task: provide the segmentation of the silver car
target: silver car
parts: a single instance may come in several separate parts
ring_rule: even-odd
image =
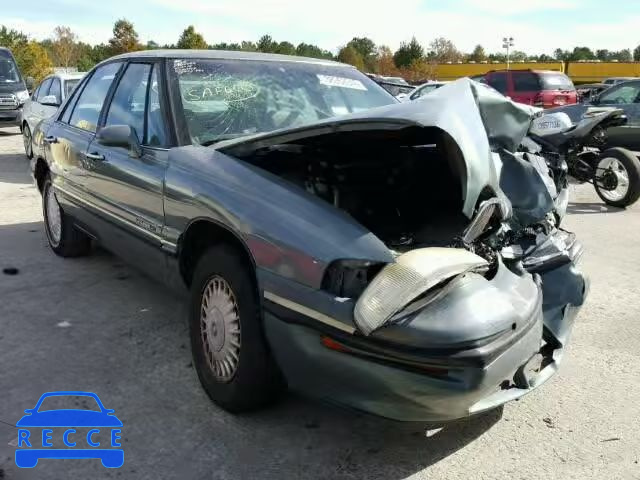
[[[55,73],[45,78],[41,83],[33,92],[31,96],[25,103],[23,107],[21,129],[22,129],[25,152],[28,158],[32,158],[33,154],[32,139],[32,133],[39,122],[54,115],[58,108],[70,94],[86,73],[84,72],[76,72],[72,73]]]

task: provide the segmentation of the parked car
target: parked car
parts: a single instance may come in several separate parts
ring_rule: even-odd
[[[631,80],[637,80],[637,77],[609,77],[611,78],[606,78],[602,83],[609,86],[616,85],[616,84],[625,82]]]
[[[577,92],[570,78],[565,74],[554,71],[519,70],[490,71],[483,76],[483,82],[491,86],[504,95],[519,103],[545,108],[549,108],[564,105],[577,103]]]
[[[516,149],[532,120],[528,110],[464,78],[417,102],[399,103],[382,88],[351,66],[323,60],[244,52],[166,50],[135,52],[111,58],[93,69],[53,117],[35,127],[33,175],[42,194],[46,236],[52,250],[63,258],[87,254],[95,241],[188,297],[193,362],[204,389],[216,403],[233,413],[270,403],[285,386],[357,409],[399,420],[449,420],[483,412],[528,393],[553,375],[586,291],[584,279],[560,240],[540,251],[535,243],[558,231],[549,223],[554,202],[537,172],[502,154]],[[500,182],[523,195],[526,201],[511,208]],[[521,266],[540,252],[535,275]],[[500,175],[491,146],[497,146],[505,163]],[[527,247],[515,249],[503,242],[526,238]],[[486,108],[499,115],[480,114]]]
[[[25,152],[28,158],[32,158],[32,133],[36,125],[42,120],[50,117],[55,114],[58,108],[77,85],[85,73],[80,72],[76,73],[57,73],[46,77],[41,83],[33,92],[31,96],[24,104],[22,112],[22,130]]]
[[[601,83],[595,83],[593,84],[583,84],[576,87],[577,92],[578,96],[578,103],[583,103],[592,101],[596,97],[605,90],[612,85]]]
[[[635,152],[640,152],[640,79],[635,80],[619,83],[605,90],[599,95],[584,103],[554,109],[553,112],[563,112],[567,114],[573,123],[578,123],[590,108],[603,106],[610,107],[616,107],[622,109],[627,117],[627,124],[606,129],[605,143],[602,147],[603,150],[615,147],[622,147]]]
[[[398,99],[402,101],[412,101],[421,98],[429,93],[434,91],[443,86],[447,84],[448,82],[431,81],[421,85],[411,92],[406,94],[402,94],[402,97],[398,96]]]
[[[10,50],[6,48],[0,47],[0,127],[5,126],[21,126],[22,108],[25,101],[29,98],[28,87],[27,83],[32,86],[33,78],[23,79],[16,62]]]

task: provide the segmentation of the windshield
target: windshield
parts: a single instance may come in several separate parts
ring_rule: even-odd
[[[0,83],[16,83],[20,81],[20,77],[18,71],[18,69],[13,59],[10,54],[6,51],[0,50]]]
[[[570,78],[563,74],[546,73],[541,75],[541,78],[543,83],[544,89],[549,90],[574,90],[575,88]]]
[[[177,78],[185,119],[193,143],[208,144],[227,138],[300,126],[331,117],[395,103],[395,100],[369,78],[352,68],[299,62],[260,61],[190,60],[175,59],[172,70]]]
[[[70,95],[73,91],[80,81],[80,79],[67,79],[65,82],[65,98],[69,97]]]
[[[55,395],[44,398],[37,412],[67,409],[75,409],[96,411],[100,412],[101,410],[94,397],[86,395]]]

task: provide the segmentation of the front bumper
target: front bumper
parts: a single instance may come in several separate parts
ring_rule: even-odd
[[[484,306],[466,292],[453,302],[462,310],[446,308],[444,318],[457,331],[455,344],[439,343],[423,348],[429,338],[427,333],[412,332],[413,346],[400,336],[400,331],[420,328],[421,321],[431,327],[440,321],[433,310],[409,327],[384,328],[375,333],[388,330],[386,338],[315,329],[312,323],[279,306],[265,300],[264,324],[267,337],[278,364],[292,389],[353,409],[400,421],[439,422],[464,418],[496,407],[525,395],[541,385],[557,372],[571,327],[586,293],[586,281],[571,263],[561,276],[566,281],[570,276],[579,280],[582,296],[562,305],[543,301],[544,287],[539,279],[534,287],[538,293],[526,290],[530,302],[516,305],[521,314],[514,323],[514,329],[486,338],[478,336],[492,320],[498,321],[498,308],[493,301]],[[474,330],[456,319],[459,312],[468,312],[476,324],[488,321],[482,330]],[[440,332],[432,330],[435,339],[445,340],[449,334],[444,327]],[[511,273],[506,270],[504,282],[514,285],[508,277]],[[335,348],[327,348],[326,337],[330,339]],[[483,307],[493,315],[482,315]],[[495,282],[502,282],[498,275]]]
[[[12,110],[0,110],[0,127],[7,126],[20,126],[22,122],[22,107]]]

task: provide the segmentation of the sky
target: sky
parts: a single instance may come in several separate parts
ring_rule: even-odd
[[[433,38],[442,36],[452,40],[460,50],[468,52],[477,44],[482,44],[487,52],[500,51],[503,36],[514,36],[515,48],[531,54],[552,53],[556,48],[571,49],[576,45],[615,50],[626,48],[633,50],[640,42],[637,26],[640,22],[640,3],[636,0],[603,2],[599,0],[403,0],[397,2],[368,0],[105,0],[31,0],[27,2],[3,1],[1,24],[21,30],[37,40],[50,37],[56,25],[67,25],[85,42],[93,44],[109,41],[114,21],[123,17],[133,22],[142,42],[153,40],[160,44],[175,43],[185,26],[194,25],[208,43],[254,41],[267,32],[277,41],[307,42],[335,52],[354,36],[369,36],[377,45],[387,45],[394,49],[413,35],[426,47]]]

